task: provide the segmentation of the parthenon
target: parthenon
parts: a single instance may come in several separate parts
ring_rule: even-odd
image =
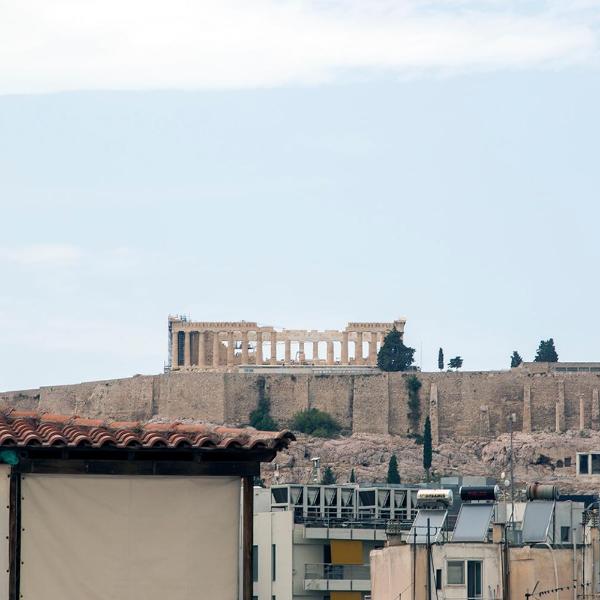
[[[357,366],[376,368],[378,351],[386,334],[394,327],[403,335],[406,319],[400,319],[390,322],[349,322],[344,330],[312,330],[278,329],[248,321],[228,322],[196,322],[182,316],[170,316],[168,321],[169,329],[169,356],[168,369],[173,370],[238,370],[242,367],[312,366],[317,367],[342,367]]]

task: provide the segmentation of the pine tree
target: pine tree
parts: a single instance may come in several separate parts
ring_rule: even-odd
[[[427,416],[425,422],[423,436],[423,465],[425,470],[427,474],[428,481],[430,477],[430,470],[432,463],[432,444],[431,425],[429,416]]]
[[[322,485],[332,485],[336,483],[336,479],[335,475],[332,470],[329,466],[324,470],[321,482]]]
[[[517,367],[523,362],[522,358],[519,353],[515,350],[511,356],[511,360],[510,364],[511,368],[513,368]]]
[[[353,467],[350,474],[349,483],[356,483],[356,478],[354,469]]]
[[[438,354],[438,366],[439,370],[443,370],[444,368],[444,355],[443,350],[440,346]]]
[[[387,476],[387,483],[392,484],[401,484],[400,475],[398,469],[398,464],[396,455],[392,455],[389,462]]]
[[[383,371],[391,372],[392,371],[405,371],[414,361],[414,357],[415,349],[405,346],[403,342],[400,334],[394,327],[386,336],[378,354],[377,363],[378,367]]]
[[[462,367],[463,363],[463,359],[459,356],[456,356],[450,360],[448,364],[449,368],[457,370]]]
[[[551,338],[546,341],[542,340],[539,345],[536,355],[534,359],[535,362],[558,362],[558,355],[556,351],[554,343],[553,338]]]

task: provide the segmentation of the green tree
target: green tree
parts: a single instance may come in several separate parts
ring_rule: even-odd
[[[432,463],[432,444],[431,425],[429,416],[427,416],[425,422],[423,434],[423,465],[427,475],[427,479],[429,482],[430,474],[430,470]]]
[[[523,362],[522,358],[519,353],[515,350],[511,356],[511,360],[510,364],[511,368],[513,368],[517,367]]]
[[[392,484],[401,484],[400,476],[398,468],[398,463],[396,455],[392,455],[389,462],[387,476],[387,483]]]
[[[463,360],[460,356],[456,356],[449,361],[448,366],[449,368],[457,370],[461,368],[463,364]]]
[[[386,336],[378,354],[377,360],[377,364],[380,369],[387,372],[400,371],[405,371],[414,361],[414,357],[415,349],[405,346],[403,342],[400,334],[394,326],[393,328]]]
[[[356,478],[354,468],[352,468],[349,479],[349,483],[356,483]]]
[[[250,413],[250,425],[258,430],[269,431],[275,431],[279,428],[277,424],[270,414],[270,402],[268,398],[263,396],[259,400],[257,408]]]
[[[292,417],[291,426],[292,430],[319,437],[331,437],[339,433],[341,427],[337,421],[328,413],[315,408],[311,408],[306,410],[298,412]]]
[[[538,348],[537,353],[534,359],[535,362],[558,362],[558,355],[556,351],[554,343],[553,338],[551,338],[545,341],[541,340]]]
[[[332,485],[336,483],[336,477],[334,473],[331,468],[332,467],[327,466],[324,471],[323,474],[321,482],[322,485]]]
[[[444,355],[443,350],[440,346],[438,354],[438,366],[439,370],[443,370],[444,368]]]
[[[408,393],[408,412],[407,416],[413,433],[418,433],[419,424],[421,412],[420,395],[420,391],[422,384],[418,377],[415,375],[411,375],[406,378],[406,385]]]

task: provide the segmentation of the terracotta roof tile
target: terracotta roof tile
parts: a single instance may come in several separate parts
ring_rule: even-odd
[[[19,411],[10,410],[0,412],[0,446],[108,447],[127,448],[238,448],[248,450],[264,447],[277,450],[287,447],[295,438],[290,431],[270,432],[210,425],[203,423],[183,423],[175,421],[171,423],[103,420],[28,411]]]

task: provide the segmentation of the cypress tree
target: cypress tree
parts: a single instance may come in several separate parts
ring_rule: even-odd
[[[439,370],[443,370],[444,368],[444,357],[443,350],[440,346],[438,354],[438,366]]]
[[[321,482],[322,485],[332,485],[336,483],[336,479],[335,475],[332,470],[328,465],[324,471]]]
[[[356,483],[356,480],[354,468],[353,467],[350,474],[349,483]]]
[[[394,371],[405,371],[414,361],[414,357],[415,349],[405,346],[399,333],[394,326],[393,328],[385,337],[384,342],[379,351],[377,359],[377,365],[383,371],[391,372]]]
[[[423,465],[425,470],[427,474],[427,478],[429,481],[430,474],[430,470],[432,463],[432,444],[431,425],[429,416],[427,416],[425,422],[424,426],[423,439]]]
[[[392,455],[389,462],[387,476],[387,483],[392,484],[398,484],[401,482],[399,473],[398,468],[398,464],[396,455]]]

